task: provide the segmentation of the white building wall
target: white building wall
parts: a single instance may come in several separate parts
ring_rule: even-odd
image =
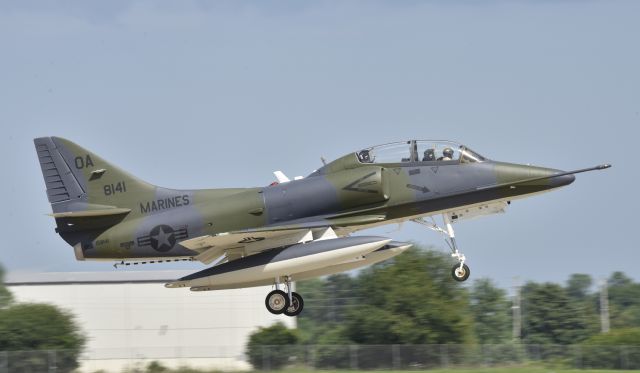
[[[125,283],[36,282],[30,283],[8,281],[8,286],[17,301],[47,303],[53,304],[71,312],[88,338],[82,368],[84,372],[99,369],[119,371],[135,362],[139,364],[157,359],[170,366],[186,365],[214,369],[248,369],[249,365],[245,361],[244,352],[249,334],[262,326],[267,326],[279,321],[290,327],[295,327],[295,319],[280,315],[272,315],[264,308],[264,298],[271,288],[265,287],[205,292],[192,292],[187,289],[165,289],[162,282],[142,282],[138,280]]]

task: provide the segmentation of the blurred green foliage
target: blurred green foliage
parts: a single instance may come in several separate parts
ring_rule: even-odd
[[[173,369],[165,366],[161,362],[155,361],[150,361],[146,366],[142,366],[130,368],[123,370],[123,373],[223,373],[219,370],[203,369],[191,368],[186,366]],[[108,373],[103,370],[99,370],[92,373]]]
[[[299,282],[297,291],[305,296],[305,311],[297,318],[302,343],[335,345],[354,344],[499,344],[512,342],[512,300],[505,290],[498,287],[489,279],[477,279],[470,285],[453,282],[449,273],[452,262],[447,254],[414,246],[404,254],[351,275],[339,274],[320,279]],[[599,289],[588,274],[572,274],[565,284],[527,282],[522,288],[522,343],[537,344],[576,344],[600,333],[600,318]],[[607,280],[612,328],[629,328],[640,327],[640,285],[622,273],[617,271]],[[631,344],[640,345],[640,338]]]
[[[592,368],[627,369],[640,369],[640,348],[637,347],[640,343],[640,328],[630,328],[628,329],[615,329],[605,334],[597,334],[590,337],[582,344],[580,352],[583,367]]]
[[[450,258],[443,254],[432,251],[413,249],[391,260],[365,269],[357,276],[355,289],[358,302],[346,312],[345,334],[348,339],[359,344],[422,344],[467,343],[474,341],[472,326],[473,322],[468,305],[468,293],[464,286],[452,280],[449,273],[451,267]]]
[[[356,285],[357,279],[343,273],[330,276],[323,279],[317,278],[296,283],[297,291],[305,297],[305,307],[301,315],[297,317],[299,334],[302,341],[325,341],[329,344],[334,344],[336,340],[336,331],[340,332],[340,341],[347,343],[352,343],[343,335],[342,326],[346,321],[348,316],[346,311],[357,304]],[[307,298],[313,301],[310,305],[306,303]]]
[[[512,366],[508,367],[474,368],[460,369],[462,368],[449,369],[431,369],[427,371],[430,373],[549,373],[549,369],[545,367],[529,366]],[[170,373],[221,373],[215,370],[197,369],[184,367],[173,369],[166,368],[161,372]],[[588,370],[562,369],[560,370],[553,370],[565,373],[616,373],[619,371],[609,370]],[[317,372],[316,370],[308,368],[301,368],[297,366],[281,370],[273,371],[275,373],[306,373]],[[322,370],[322,373],[352,373],[356,372],[363,373],[380,373],[380,370]],[[424,373],[426,370],[385,370],[384,373]],[[127,373],[155,373],[155,371],[147,369],[138,369],[125,371]],[[625,371],[628,373],[640,372],[638,371]],[[96,371],[95,373],[107,373],[103,371]]]
[[[304,343],[325,344],[408,344],[469,343],[474,340],[473,321],[468,305],[468,293],[464,286],[451,280],[449,272],[451,265],[450,258],[443,254],[428,250],[412,249],[393,259],[367,268],[354,277],[344,274],[333,275],[321,280],[317,279],[298,283],[298,290],[307,299],[304,312],[298,318],[298,326]]]
[[[567,294],[572,300],[580,302],[583,301],[588,300],[591,286],[593,285],[593,280],[589,275],[585,274],[572,274],[567,282],[566,290]]]
[[[611,327],[614,328],[640,327],[640,283],[636,283],[622,272],[614,272],[608,280],[608,287],[609,303],[611,318]]]
[[[361,369],[387,369],[390,361],[391,346],[376,346],[395,344],[403,347],[397,350],[403,362],[420,361],[422,367],[435,367],[442,363],[442,347],[447,347],[449,364],[476,364],[479,357],[483,363],[509,364],[534,361],[586,368],[639,369],[640,363],[640,285],[622,273],[616,272],[607,280],[612,326],[618,328],[607,334],[600,334],[600,290],[588,274],[574,274],[563,284],[527,282],[521,289],[522,339],[515,344],[512,335],[512,298],[489,279],[477,279],[470,284],[459,284],[450,278],[451,258],[446,254],[415,247],[401,255],[352,274],[339,274],[297,283],[297,291],[305,296],[305,310],[297,319],[301,345],[314,345],[304,354],[297,353],[297,362],[307,361],[315,367],[325,369],[348,369],[356,366]],[[262,367],[263,354],[253,358]],[[266,338],[267,329],[261,329],[261,338]],[[294,347],[286,350],[295,355]]]
[[[57,372],[70,372],[79,366],[77,361],[85,342],[85,338],[74,321],[73,315],[52,305],[29,303],[14,303],[11,295],[4,285],[2,268],[0,268],[0,309],[0,351],[4,352],[8,361],[1,362],[13,373],[48,371],[53,365]]]
[[[507,297],[506,291],[497,287],[491,280],[486,278],[476,280],[473,285],[470,292],[470,307],[474,322],[474,331],[479,344],[497,344],[504,343],[510,340],[512,335],[511,310],[511,303]]]
[[[529,282],[522,289],[522,304],[523,324],[522,337],[525,344],[570,344],[579,342],[589,336],[587,322],[580,311],[578,305],[570,299],[565,288],[558,284],[548,283],[541,284]]]
[[[86,340],[74,323],[72,315],[59,309],[54,306],[45,304],[14,304],[0,311],[0,351],[8,351],[10,355],[8,366],[9,371],[18,373],[40,371],[52,365],[56,366],[58,372],[71,372],[78,366],[77,359]]]
[[[277,323],[269,327],[261,328],[250,336],[246,352],[250,362],[256,368],[265,370],[278,369],[285,365],[288,361],[289,355],[284,353],[279,353],[278,349],[272,346],[287,345],[293,345],[297,344],[299,340],[295,331],[289,329],[281,323]]]
[[[608,333],[594,335],[584,341],[584,345],[612,346],[610,345],[619,346],[636,346],[640,345],[640,327],[636,328],[622,329],[616,329],[612,330]]]
[[[10,292],[6,288],[4,284],[4,269],[0,264],[0,309],[8,306],[12,301],[12,296]]]

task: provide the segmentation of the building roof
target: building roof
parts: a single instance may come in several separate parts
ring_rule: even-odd
[[[5,284],[10,286],[23,285],[50,284],[117,283],[162,283],[175,280],[185,276],[193,272],[193,270],[174,270],[152,271],[136,271],[116,270],[110,271],[82,272],[12,272],[8,273],[5,279]]]

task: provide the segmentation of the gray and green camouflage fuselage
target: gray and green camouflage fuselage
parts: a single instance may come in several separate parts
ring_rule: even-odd
[[[65,139],[54,137],[43,137],[34,140],[57,227],[56,232],[73,247],[77,260],[147,261],[181,259],[193,259],[208,264],[216,260],[226,266],[237,260],[243,263],[252,255],[275,249],[288,251],[283,261],[294,259],[303,245],[323,239],[337,240],[365,228],[441,214],[454,222],[458,219],[502,211],[508,201],[570,184],[575,178],[573,174],[591,169],[566,172],[553,169],[488,160],[459,144],[442,141],[409,141],[383,145],[348,154],[322,167],[306,177],[262,187],[194,190],[167,189],[149,184],[114,166],[95,154]],[[379,255],[385,250],[409,246],[375,237],[368,240],[377,243],[350,260],[343,258],[330,265],[335,271],[355,268],[359,265],[344,265],[358,260],[365,265],[374,252],[383,260],[393,255]],[[302,271],[285,266],[284,272],[266,280],[254,279],[216,286],[215,282],[182,284],[199,291],[273,282],[273,277],[293,275]],[[310,261],[300,265],[308,276],[324,274],[328,265],[317,269]],[[316,245],[318,250],[327,252],[344,248],[340,240],[331,245]]]

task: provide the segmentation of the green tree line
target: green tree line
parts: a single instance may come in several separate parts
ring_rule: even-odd
[[[85,338],[69,313],[49,304],[25,303],[15,303],[10,292],[4,285],[4,271],[0,266],[0,351],[3,355],[0,359],[5,359],[9,361],[0,361],[0,365],[4,366],[12,373],[47,371],[52,367],[51,357],[48,351],[56,350],[55,366],[58,372],[70,372],[78,367],[78,359],[85,342]]]
[[[515,342],[512,332],[512,299],[506,290],[499,287],[489,278],[477,279],[470,284],[457,283],[450,278],[451,257],[439,252],[415,247],[391,260],[371,266],[355,274],[338,274],[324,278],[298,282],[296,290],[305,296],[305,309],[299,317],[297,331],[291,331],[297,343],[318,345],[381,344],[506,344],[513,343],[554,345],[615,343],[616,338],[628,344],[640,345],[640,324],[640,285],[621,272],[612,273],[608,281],[609,304],[612,332],[607,336],[600,333],[600,320],[599,289],[588,274],[572,274],[565,284],[528,282],[521,287],[521,338]],[[278,344],[268,338],[269,331],[262,330],[257,333],[262,344]],[[255,351],[258,344],[255,339],[249,346]],[[282,341],[282,330],[278,330],[279,336]]]

